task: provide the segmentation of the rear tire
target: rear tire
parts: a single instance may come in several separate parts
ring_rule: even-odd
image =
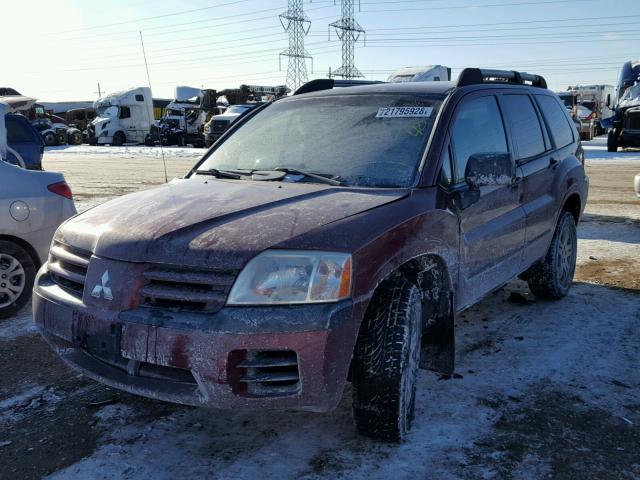
[[[531,292],[538,297],[555,300],[563,298],[568,292],[572,284],[576,264],[577,250],[577,233],[576,222],[571,212],[563,211],[560,216],[548,253],[542,261],[534,265],[526,275],[527,281]]]
[[[8,241],[0,241],[0,319],[10,317],[20,310],[30,299],[36,272],[36,267],[33,259],[27,251],[19,245]]]
[[[69,142],[67,142],[71,145],[81,145],[83,140],[81,132],[73,132],[73,133],[69,135]]]
[[[608,134],[607,141],[607,148],[608,152],[617,152],[619,144],[618,140],[618,136],[614,129],[610,129]]]
[[[380,286],[368,309],[360,331],[355,350],[352,368],[353,398],[353,414],[358,431],[371,438],[388,441],[400,441],[404,439],[411,425],[414,416],[416,384],[420,358],[422,323],[422,313],[421,294],[417,287],[401,276]]]

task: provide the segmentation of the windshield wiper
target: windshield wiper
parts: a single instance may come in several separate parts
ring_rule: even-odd
[[[240,179],[242,178],[242,175],[239,173],[211,168],[211,169],[200,170],[196,170],[195,173],[201,175],[207,175],[214,176],[215,178]]]
[[[302,175],[313,179],[323,183],[335,186],[340,186],[344,183],[334,178],[330,178],[326,176],[319,174],[305,171],[293,168],[283,167],[278,167],[273,170],[283,172],[287,174],[298,175]]]

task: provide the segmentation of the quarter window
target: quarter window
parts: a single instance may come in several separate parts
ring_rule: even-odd
[[[554,97],[546,95],[536,95],[535,97],[541,110],[550,133],[554,141],[556,148],[561,148],[570,144],[574,141],[573,132],[573,127],[570,123],[560,102]]]
[[[470,156],[476,154],[485,154],[508,153],[505,131],[501,115],[494,95],[476,98],[465,102],[458,111],[451,130],[453,152],[455,159],[454,179],[456,183],[463,182],[467,162]]]
[[[503,95],[502,99],[506,114],[513,137],[517,152],[517,159],[527,159],[541,154],[545,152],[545,146],[543,134],[537,114],[530,98],[528,95],[513,95]]]
[[[13,118],[10,116],[5,116],[6,122],[7,138],[7,142],[10,143],[31,142],[34,141],[32,133],[28,126],[21,122],[19,119]]]

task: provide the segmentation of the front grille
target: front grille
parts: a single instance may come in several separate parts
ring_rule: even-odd
[[[227,296],[238,272],[234,270],[207,270],[155,265],[147,269],[143,275],[145,283],[140,292],[141,298],[141,304],[147,306],[216,312],[222,308],[226,302]]]
[[[640,110],[634,110],[629,112],[628,110],[627,115],[625,128],[632,130],[640,130]]]
[[[231,352],[229,356],[229,370],[228,374],[233,391],[239,395],[264,397],[293,395],[299,393],[300,377],[296,352],[289,350],[266,350],[250,351],[243,350]]]
[[[55,241],[50,251],[48,267],[52,280],[59,286],[76,297],[81,298],[83,293],[87,271],[91,255],[91,253],[70,247]]]
[[[212,123],[212,131],[215,133],[223,133],[228,127],[230,123],[229,120],[214,120]]]

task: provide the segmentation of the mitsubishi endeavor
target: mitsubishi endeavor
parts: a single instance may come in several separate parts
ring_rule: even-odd
[[[66,221],[55,234],[48,262],[40,269],[34,287],[33,313],[41,334],[67,363],[111,387],[166,401],[217,408],[300,409],[321,412],[335,409],[349,380],[353,386],[353,414],[358,431],[377,439],[403,440],[413,420],[418,368],[452,374],[454,367],[454,316],[517,276],[527,281],[532,293],[545,299],[561,299],[570,290],[576,262],[576,227],[587,199],[588,184],[579,137],[560,99],[546,88],[544,77],[524,73],[472,68],[463,70],[456,82],[387,83],[322,79],[306,83],[293,96],[257,107],[228,129],[183,180],[113,200]]]

